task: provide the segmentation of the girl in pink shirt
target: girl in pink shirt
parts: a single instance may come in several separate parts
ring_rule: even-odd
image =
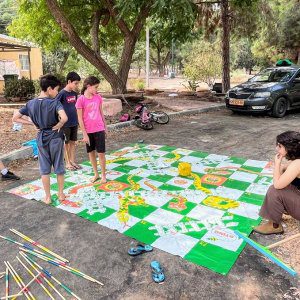
[[[96,92],[100,82],[99,79],[94,76],[90,76],[83,81],[83,88],[81,92],[82,95],[77,99],[76,106],[78,117],[78,121],[83,134],[83,140],[86,144],[87,152],[94,171],[94,176],[91,182],[94,182],[100,179],[97,167],[97,162],[96,151],[98,154],[101,170],[101,183],[106,183],[106,171],[105,148],[105,133],[107,129],[103,113],[102,106],[103,101],[101,96]]]

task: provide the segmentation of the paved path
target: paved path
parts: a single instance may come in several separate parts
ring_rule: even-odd
[[[230,272],[226,277],[159,250],[134,258],[127,256],[127,251],[135,242],[119,233],[77,217],[61,210],[13,196],[0,191],[0,234],[9,235],[9,228],[13,227],[29,235],[36,240],[70,259],[74,266],[104,282],[103,288],[63,272],[58,272],[58,277],[76,291],[81,298],[89,300],[98,299],[252,299],[283,299],[283,295],[292,295],[292,288],[298,286],[299,282],[265,259],[250,247],[246,247]],[[299,129],[300,114],[291,114],[282,119],[235,115],[225,109],[217,112],[213,112],[175,119],[165,126],[156,126],[154,130],[148,132],[137,129],[126,129],[117,133],[113,133],[108,141],[108,149],[114,150],[143,139],[146,143],[163,144],[219,154],[264,160],[272,158],[274,154],[275,136],[283,131]],[[151,279],[150,262],[155,259],[159,260],[166,269],[166,281],[163,285],[154,284]],[[16,258],[17,248],[13,245],[0,241],[0,258],[10,260],[17,267]],[[23,170],[19,172],[24,181],[38,177],[37,161],[24,162]],[[263,238],[256,235],[251,236],[256,240],[267,245],[284,237],[273,237]],[[37,286],[34,291],[38,299],[47,299]],[[81,160],[88,159],[82,146],[79,151]],[[1,189],[13,187],[15,183],[1,183]],[[57,274],[54,266],[51,270]],[[298,299],[294,296],[287,299]]]

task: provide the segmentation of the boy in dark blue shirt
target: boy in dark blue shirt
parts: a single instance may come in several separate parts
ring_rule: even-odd
[[[62,105],[59,101],[53,100],[57,95],[60,84],[59,80],[54,75],[45,75],[40,78],[41,93],[39,97],[31,100],[14,115],[13,120],[15,122],[30,125],[35,125],[38,130],[37,138],[39,163],[43,186],[46,194],[44,201],[47,205],[51,203],[50,184],[50,178],[51,168],[53,165],[54,171],[57,175],[58,191],[58,197],[60,201],[66,200],[63,192],[64,182],[64,172],[65,174],[63,148],[64,150],[64,139],[63,132],[60,130],[68,119]],[[23,114],[31,118],[32,122],[22,118]]]
[[[75,72],[68,72],[66,79],[67,83],[64,89],[61,90],[57,96],[56,99],[61,102],[68,118],[68,121],[64,125],[62,129],[64,133],[65,137],[65,150],[66,170],[74,170],[82,168],[75,162],[75,146],[77,139],[78,126],[78,122],[77,111],[75,106],[77,99],[77,93],[79,84],[81,79],[79,75]]]

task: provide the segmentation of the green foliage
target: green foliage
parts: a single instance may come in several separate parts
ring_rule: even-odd
[[[191,47],[190,52],[184,64],[184,74],[187,79],[191,82],[190,87],[195,90],[197,82],[203,82],[207,83],[209,87],[212,87],[217,77],[221,76],[222,72],[222,60],[218,43],[211,43],[205,42],[199,43],[199,41]]]
[[[33,81],[23,77],[20,79],[10,79],[5,82],[4,95],[6,99],[10,100],[13,98],[19,98],[19,100],[27,100],[33,98],[35,94],[35,90],[34,83]]]
[[[6,29],[6,27],[10,24],[12,20],[15,16],[17,11],[17,1],[15,0],[1,0],[0,3],[0,34],[6,34],[8,33]]]
[[[250,72],[254,67],[256,65],[256,61],[252,52],[251,47],[251,41],[248,39],[240,39],[242,40],[236,42],[233,47],[232,47],[235,54],[234,56],[233,63],[233,68],[236,69],[240,69],[244,68]]]

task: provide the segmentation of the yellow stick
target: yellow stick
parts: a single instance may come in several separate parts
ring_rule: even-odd
[[[9,270],[9,271],[12,275],[18,286],[22,289],[23,289],[25,285],[23,283],[23,286],[19,280],[20,278],[15,274],[13,269],[9,263],[4,261],[4,262],[6,266]],[[30,300],[32,299],[30,295],[29,296],[29,291],[27,290],[25,290],[24,294],[26,298]]]
[[[278,242],[272,244],[268,246],[265,246],[269,249],[271,249],[280,245],[284,243],[294,239],[300,237],[300,233],[298,233],[296,234],[291,236]]]
[[[43,278],[48,285],[64,300],[66,300],[65,298],[55,287],[44,275]],[[39,272],[39,271],[28,259],[24,254],[24,253],[20,251],[19,253],[27,262],[35,271]],[[54,279],[53,275],[51,278],[54,280]]]
[[[38,283],[43,289],[48,296],[53,300],[55,300],[55,299],[51,294],[49,291],[43,284],[39,279],[36,280]],[[27,271],[32,277],[35,277],[34,273],[32,273],[32,272],[21,260],[18,256],[16,257],[17,259]]]
[[[17,235],[21,237],[25,240],[38,247],[44,251],[55,257],[61,261],[65,262],[69,262],[68,260],[55,253],[38,243],[34,241],[25,235],[14,229],[10,229],[10,231],[11,231]]]
[[[38,273],[29,283],[24,286],[18,294],[7,296],[9,297],[1,297],[0,300],[2,300],[14,298],[18,297],[23,295],[25,289],[37,279],[41,274],[39,271],[39,275]]]

